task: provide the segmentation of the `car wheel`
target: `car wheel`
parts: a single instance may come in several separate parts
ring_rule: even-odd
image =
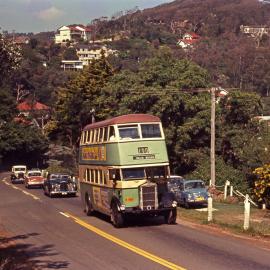
[[[86,194],[85,197],[85,212],[87,216],[91,216],[92,215],[94,210],[93,211],[93,207],[91,201],[91,200],[88,194]],[[76,197],[76,194],[75,195]]]
[[[270,209],[270,202],[269,198],[264,198],[264,202],[266,209]]]
[[[184,203],[184,207],[187,209],[191,208],[190,207],[189,203],[185,200]]]
[[[124,218],[122,213],[118,211],[116,203],[113,203],[111,207],[111,221],[114,227],[116,228],[120,228],[124,226]]]
[[[54,194],[51,193],[51,191],[49,191],[49,197],[52,198],[53,198]]]
[[[164,217],[165,223],[168,224],[176,224],[177,213],[177,209],[175,208],[171,210],[165,212]]]

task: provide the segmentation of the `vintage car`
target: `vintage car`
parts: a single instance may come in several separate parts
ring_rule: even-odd
[[[11,175],[10,179],[12,183],[24,183],[25,177],[26,172],[27,168],[25,165],[14,165],[13,167],[12,165]]]
[[[28,171],[25,178],[25,186],[26,188],[35,187],[42,187],[44,183],[44,179],[42,175],[40,170],[38,169],[32,169]]]
[[[191,206],[198,206],[207,205],[209,195],[204,183],[204,181],[200,180],[190,180],[184,179],[181,177],[173,177],[169,179],[168,184],[168,189],[172,192],[174,193],[177,203],[184,206],[185,208],[189,208]]]
[[[44,182],[43,189],[44,187],[44,194],[49,196],[52,197],[56,195],[63,195],[67,196],[68,195],[72,196],[76,196],[77,192],[77,184],[73,181],[69,175],[59,174],[49,174],[47,179]]]

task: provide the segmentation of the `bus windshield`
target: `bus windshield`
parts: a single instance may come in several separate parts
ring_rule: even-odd
[[[124,180],[135,179],[140,179],[145,177],[145,175],[144,168],[129,168],[125,169],[122,169],[122,173],[123,177]]]
[[[135,139],[139,138],[139,136],[138,125],[126,125],[124,126],[118,126],[120,139]]]
[[[158,124],[141,124],[142,138],[161,138],[161,136],[160,125]]]

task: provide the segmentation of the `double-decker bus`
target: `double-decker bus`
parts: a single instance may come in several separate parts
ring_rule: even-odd
[[[166,223],[171,224],[175,223],[177,213],[176,209],[177,203],[174,199],[174,195],[168,191],[167,182],[170,172],[167,152],[164,135],[161,122],[159,118],[155,116],[144,114],[130,114],[120,116],[107,120],[87,125],[83,130],[80,141],[79,162],[79,175],[81,196],[84,206],[87,215],[91,215],[95,210],[111,216],[112,223],[116,227],[122,227],[126,216],[130,214],[163,215]]]

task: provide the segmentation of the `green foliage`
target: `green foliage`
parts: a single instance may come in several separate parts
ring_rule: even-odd
[[[254,193],[256,197],[257,201],[262,202],[267,196],[269,201],[269,195],[270,195],[269,191],[270,185],[270,164],[265,164],[264,166],[257,168],[253,171],[253,172],[256,177],[255,185],[254,189]]]
[[[0,86],[3,81],[5,77],[18,68],[21,60],[21,55],[20,48],[16,45],[4,37],[3,37],[0,32]]]
[[[227,179],[235,188],[239,190],[246,191],[247,189],[247,183],[245,178],[245,174],[240,170],[238,170],[227,164],[221,156],[216,156],[216,186],[223,186]],[[196,169],[184,176],[188,179],[204,179],[209,185],[211,179],[210,172],[210,151],[207,151],[207,154],[197,150],[195,150],[191,153],[196,162]]]
[[[16,106],[15,101],[12,95],[11,91],[8,86],[0,86],[0,98],[1,102],[0,107],[0,129],[2,124],[11,120],[14,115],[15,117],[16,110]]]
[[[67,48],[64,52],[63,57],[64,60],[78,60],[78,57],[76,53],[76,49],[72,47]]]
[[[4,157],[8,161],[24,161],[25,163],[29,163],[36,164],[35,161],[41,159],[48,146],[48,142],[46,138],[42,135],[39,129],[30,126],[26,126],[15,122],[11,122],[3,125],[0,130],[0,152]]]
[[[70,146],[77,143],[83,126],[90,122],[94,111],[96,119],[104,119],[109,113],[110,109],[109,104],[106,103],[107,98],[106,93],[102,91],[102,88],[106,82],[112,75],[112,69],[108,63],[104,56],[99,60],[93,61],[89,67],[84,69],[83,72],[73,79],[64,87],[59,89],[57,94],[56,115],[56,119],[58,122],[58,126],[60,133],[65,134],[68,138]]]
[[[260,100],[260,96],[255,93],[248,93],[237,91],[233,91],[233,92],[226,96],[222,101],[223,114],[226,122],[232,124],[232,125],[237,124],[245,125],[249,123],[253,117],[261,114],[262,110],[262,105]]]

